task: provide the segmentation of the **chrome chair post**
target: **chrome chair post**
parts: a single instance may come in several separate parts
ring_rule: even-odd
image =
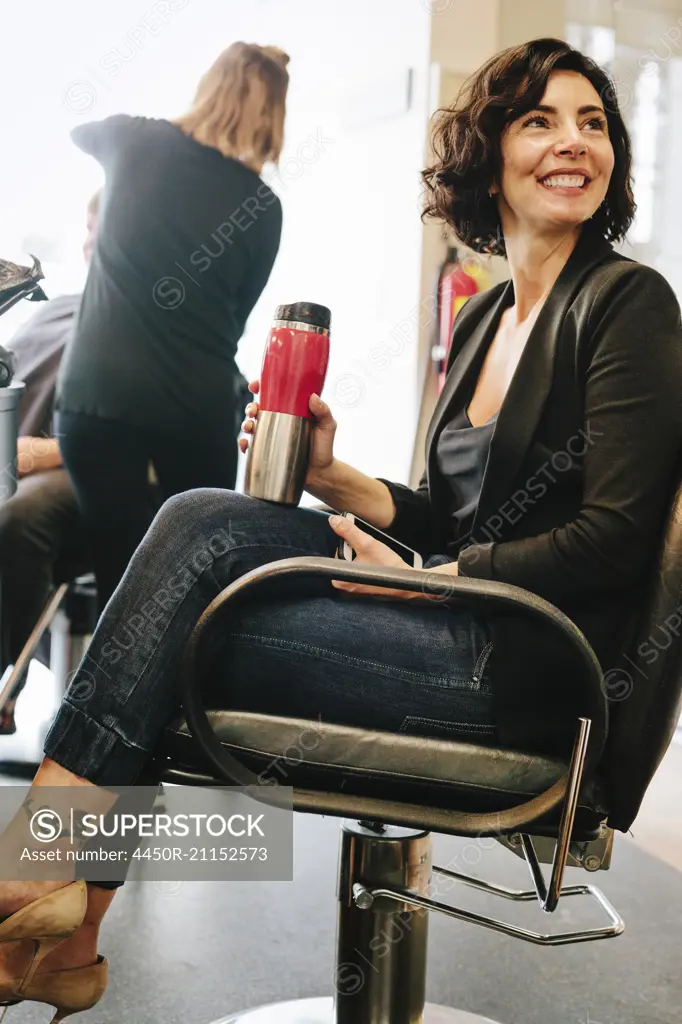
[[[344,821],[341,834],[338,898],[337,958],[334,979],[335,1024],[413,1024],[422,1018],[425,1002],[428,911],[404,903],[377,898],[365,907],[361,894],[369,887],[399,886],[421,895],[427,894],[431,876],[431,836],[424,831],[364,822]]]

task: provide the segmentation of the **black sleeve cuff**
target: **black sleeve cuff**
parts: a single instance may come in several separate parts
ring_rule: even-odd
[[[458,557],[458,574],[462,576],[487,579],[493,579],[492,557],[495,542],[478,545],[474,544],[462,549]]]
[[[393,538],[414,547],[406,538],[413,539],[415,531],[415,506],[420,505],[413,490],[405,485],[396,483],[383,478],[375,478],[387,486],[392,498],[395,510],[395,515],[391,523],[386,530]],[[428,507],[428,501],[423,499],[423,503]]]

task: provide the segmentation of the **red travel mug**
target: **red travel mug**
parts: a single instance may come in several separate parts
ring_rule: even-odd
[[[309,400],[313,393],[321,394],[328,366],[331,312],[327,307],[309,301],[278,306],[265,350],[260,381],[259,412],[249,448],[245,476],[245,492],[251,496],[286,504],[298,505],[301,497],[308,465],[312,416],[309,409]]]

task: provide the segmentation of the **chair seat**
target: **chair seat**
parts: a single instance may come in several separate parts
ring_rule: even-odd
[[[508,809],[542,793],[566,773],[568,765],[563,760],[481,745],[372,730],[250,712],[217,710],[208,713],[209,721],[223,747],[260,778],[307,790],[320,790],[475,813]],[[198,749],[184,720],[179,719],[167,729],[162,753],[170,757],[174,766],[213,777],[214,773]],[[581,795],[574,838],[594,839],[606,812],[601,784],[597,781],[585,786]],[[532,828],[536,834],[555,834],[558,814]]]

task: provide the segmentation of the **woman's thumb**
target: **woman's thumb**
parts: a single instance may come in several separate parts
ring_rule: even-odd
[[[319,395],[315,393],[313,393],[310,398],[309,406],[316,418],[321,420],[331,415],[331,411],[326,403],[322,401]]]

